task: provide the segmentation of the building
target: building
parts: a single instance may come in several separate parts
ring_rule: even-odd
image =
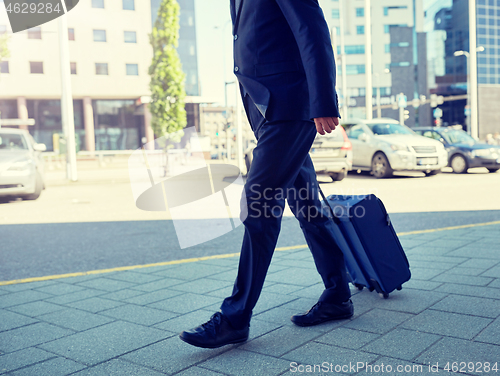
[[[423,9],[422,0],[377,0],[371,2],[372,36],[373,116],[377,115],[377,106],[376,95],[379,88],[381,97],[381,105],[388,105],[394,102],[397,94],[404,93],[409,100],[428,94],[427,85],[425,36],[423,32]],[[365,42],[365,0],[321,0],[321,5],[330,28],[337,31],[333,37],[336,52],[338,77],[337,84],[341,105],[349,104],[349,117],[366,117],[365,97],[366,87],[365,63],[366,59]],[[408,107],[410,117],[405,123],[411,126],[416,124],[425,125],[430,121],[430,109],[427,104],[417,110],[412,107]],[[347,88],[343,88],[341,79],[342,69],[341,32],[345,41],[345,58],[347,81]],[[382,109],[382,116],[398,119],[399,112],[390,108]],[[343,30],[340,29],[342,16]]]
[[[444,96],[457,95],[464,95],[468,93],[467,67],[469,58],[465,55],[455,56],[455,52],[462,51],[469,52],[469,0],[435,0],[430,2],[426,12],[426,24],[433,26],[427,31],[432,34],[446,32],[443,39],[444,51],[442,46],[433,46],[432,53],[435,57],[432,64],[444,66],[444,71],[436,72],[431,92]],[[500,44],[500,0],[476,0],[476,42],[479,49],[477,53],[478,99],[478,118],[479,138],[484,139],[488,133],[500,132],[500,115],[496,109],[496,105],[500,100],[500,52],[498,48]],[[461,124],[463,129],[467,129],[469,111],[466,99],[444,102],[441,108],[443,112],[443,125]]]
[[[67,15],[75,130],[77,137],[77,150],[126,150],[135,149],[155,138],[150,125],[151,116],[145,104],[150,94],[148,71],[153,54],[149,39],[156,10],[152,9],[154,1],[124,0],[83,0]],[[60,97],[61,91],[58,20],[54,20],[32,29],[12,34],[3,2],[0,2],[0,33],[10,33],[9,49],[12,57],[0,64],[0,118],[35,119],[35,126],[26,126],[38,141],[46,144],[48,150],[53,150],[54,133],[62,134]],[[180,21],[182,35],[180,39],[179,52],[187,76],[186,89],[189,96],[185,99],[189,125],[199,126],[199,105],[193,96],[198,95],[198,83],[193,0],[183,0]]]

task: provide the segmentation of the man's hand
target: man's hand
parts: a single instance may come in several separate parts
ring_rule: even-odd
[[[322,117],[320,118],[314,118],[314,121],[316,126],[317,132],[321,134],[321,135],[325,135],[325,130],[327,134],[328,133],[331,133],[339,124],[339,118],[337,117]]]

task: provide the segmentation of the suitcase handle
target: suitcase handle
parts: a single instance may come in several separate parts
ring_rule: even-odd
[[[333,222],[338,225],[341,223],[340,219],[335,216],[334,212],[327,199],[322,191],[318,183],[318,188],[321,195],[324,201],[328,207],[330,212],[331,213]]]

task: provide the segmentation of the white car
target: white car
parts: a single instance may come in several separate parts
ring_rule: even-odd
[[[44,164],[40,153],[46,150],[45,144],[36,143],[32,136],[25,130],[5,128],[0,128],[0,197],[19,197],[30,200],[36,200],[40,195],[45,186],[43,172]]]
[[[428,175],[434,175],[440,172],[448,163],[446,150],[441,142],[418,135],[408,127],[400,124],[396,120],[385,118],[380,119],[347,121],[342,124],[352,145],[353,151],[353,170],[359,170],[370,171],[376,178],[383,178],[391,176],[394,171],[421,171]]]

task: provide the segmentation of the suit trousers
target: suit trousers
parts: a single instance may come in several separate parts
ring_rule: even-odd
[[[286,199],[290,208],[299,222],[317,269],[326,287],[319,301],[338,303],[348,300],[350,296],[343,255],[335,240],[332,220],[323,214],[318,196],[318,185],[314,168],[309,152],[317,132],[313,121],[302,120],[292,121],[266,121],[249,96],[245,94],[243,101],[250,124],[257,139],[257,145],[253,152],[253,160],[244,188],[246,197],[242,197],[242,205],[246,204],[248,216],[243,221],[245,228],[237,276],[231,296],[226,298],[221,305],[221,310],[234,328],[242,328],[249,324],[253,309],[260,295],[278,238]]]

